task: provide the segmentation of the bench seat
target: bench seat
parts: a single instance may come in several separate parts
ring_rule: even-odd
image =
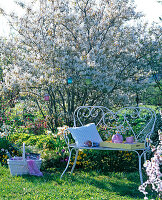
[[[85,149],[100,150],[112,150],[127,151],[132,151],[132,149],[128,149],[118,148],[104,147],[99,147],[101,146],[97,147],[84,147],[86,146],[81,147],[77,147],[75,143],[73,143],[69,145],[69,147],[77,149]],[[138,149],[134,149],[137,150],[144,150],[147,148],[136,148]]]

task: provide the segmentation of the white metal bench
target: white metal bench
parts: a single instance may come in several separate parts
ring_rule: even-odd
[[[141,184],[143,183],[142,171],[141,166],[141,158],[144,154],[144,160],[146,160],[146,152],[150,150],[150,137],[153,132],[155,124],[156,119],[156,115],[154,111],[150,108],[140,107],[126,107],[121,109],[116,112],[113,112],[107,108],[102,106],[80,106],[75,110],[74,115],[74,124],[73,128],[70,128],[64,131],[64,135],[66,143],[68,147],[69,153],[69,159],[66,167],[61,176],[62,177],[66,171],[70,163],[71,156],[74,149],[76,153],[73,166],[71,172],[72,174],[75,167],[79,150],[84,149],[107,150],[133,151],[137,153],[139,161],[139,172]],[[69,131],[75,133],[76,127],[83,127],[83,129],[79,129],[79,131],[84,131],[84,126],[90,123],[95,123],[96,127],[99,128],[108,130],[107,135],[111,135],[115,134],[115,131],[121,133],[125,132],[125,135],[130,136],[134,136],[134,142],[137,143],[137,142],[144,143],[144,148],[137,148],[132,150],[126,149],[119,147],[114,148],[106,147],[89,147],[82,145],[84,144],[79,145],[75,143],[71,144],[71,137]],[[83,138],[82,134],[86,136],[86,133],[80,132]],[[98,141],[93,141],[96,142]]]

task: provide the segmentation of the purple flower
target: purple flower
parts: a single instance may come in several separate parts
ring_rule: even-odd
[[[59,154],[59,152],[56,152],[56,154]]]
[[[62,149],[62,153],[66,152],[65,151],[65,149]]]

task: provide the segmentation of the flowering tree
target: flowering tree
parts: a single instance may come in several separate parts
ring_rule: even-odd
[[[156,37],[155,30],[149,34],[146,24],[133,26],[131,24],[131,20],[138,20],[142,14],[134,12],[134,7],[131,1],[125,0],[121,1],[117,0],[104,0],[100,1],[92,0],[38,0],[33,2],[36,6],[31,5],[24,8],[26,12],[24,16],[19,19],[14,13],[10,17],[10,23],[12,28],[18,32],[12,40],[12,48],[13,62],[5,67],[5,87],[8,88],[15,84],[19,86],[21,92],[30,96],[40,109],[45,119],[46,115],[41,107],[44,94],[48,93],[50,97],[50,101],[48,101],[47,105],[49,112],[48,118],[50,122],[52,131],[54,126],[58,126],[60,114],[65,119],[65,123],[69,125],[71,121],[74,110],[78,105],[86,105],[105,104],[109,106],[116,104],[129,102],[128,96],[131,96],[135,91],[139,91],[147,83],[136,84],[137,77],[143,79],[150,71],[150,66],[148,66],[148,56],[154,52],[152,40]]]
[[[5,79],[3,74],[5,70],[4,67],[5,66],[9,65],[7,64],[12,64],[13,57],[12,56],[12,43],[7,44],[4,39],[0,39],[0,56],[1,54],[0,61],[0,123],[2,134],[2,136],[4,132],[3,132],[5,129],[5,134],[7,129],[3,127],[6,127],[5,123],[6,124],[11,124],[9,117],[11,113],[10,112],[10,108],[12,108],[15,106],[16,100],[18,96],[19,92],[19,87],[16,83],[11,85],[10,88],[7,88],[5,83]]]

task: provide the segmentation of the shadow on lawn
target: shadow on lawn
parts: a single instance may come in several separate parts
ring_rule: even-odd
[[[66,173],[60,181],[60,177],[63,170],[61,169],[50,169],[48,170],[43,172],[44,176],[43,177],[39,177],[26,175],[22,176],[23,179],[28,182],[35,183],[36,185],[48,183],[53,183],[57,186],[70,185],[71,188],[75,187],[77,184],[79,188],[88,184],[89,185],[99,189],[104,190],[107,192],[115,192],[116,194],[124,197],[125,196],[135,199],[143,199],[143,194],[138,191],[138,188],[140,184],[138,171],[137,173],[122,173],[118,172],[118,173],[109,172],[105,173],[93,171],[87,172],[82,171],[78,170],[75,171],[74,175],[70,175],[69,173]],[[3,175],[11,180],[11,176],[9,173],[8,175],[9,169],[1,167],[1,175]],[[15,179],[14,176],[13,179]]]
[[[140,184],[139,177],[136,175],[139,173],[132,173],[125,175],[121,173],[107,173],[107,175],[104,175],[100,173],[94,172],[88,172],[76,171],[73,176],[68,173],[66,173],[60,181],[61,172],[57,170],[49,170],[45,172],[43,177],[39,177],[26,175],[22,176],[25,181],[31,182],[37,185],[42,184],[48,183],[52,183],[52,185],[55,181],[55,184],[56,188],[58,184],[59,188],[61,186],[67,185],[70,187],[71,191],[76,185],[81,188],[85,186],[85,185],[89,185],[95,188],[103,190],[107,192],[111,192],[122,197],[127,197],[135,199],[143,199],[144,195],[140,192],[139,192],[138,188]],[[152,198],[156,198],[156,194],[151,194]]]
[[[117,195],[130,197],[136,199],[143,199],[143,195],[138,191],[138,184],[133,182],[134,183],[126,183],[117,178],[116,176],[113,181],[113,177],[109,179],[109,177],[104,178],[106,177],[100,179],[100,174],[98,178],[92,178],[92,176],[88,176],[90,175],[86,176],[85,178],[85,176],[80,179],[76,178],[78,177],[73,176],[73,180],[78,184],[82,184],[86,182],[95,187],[101,189],[106,190],[108,192],[115,192]]]
[[[28,176],[23,176],[26,180],[30,182],[30,181],[38,184],[48,182],[48,183],[52,182],[56,182],[56,185],[61,185],[66,184],[66,182],[71,185],[71,188],[77,185],[81,187],[81,185],[89,184],[90,185],[96,188],[107,191],[108,192],[115,192],[117,195],[130,197],[136,199],[143,199],[143,195],[138,191],[138,182],[136,178],[134,176],[135,180],[132,182],[133,178],[133,174],[130,176],[131,182],[130,184],[130,180],[128,183],[128,179],[125,181],[121,180],[122,177],[116,173],[113,178],[113,173],[106,176],[102,174],[94,172],[87,173],[83,172],[83,173],[79,171],[75,172],[75,175],[65,174],[61,180],[60,179],[61,173],[57,171],[47,171],[49,172],[44,172],[44,176],[42,177]]]

